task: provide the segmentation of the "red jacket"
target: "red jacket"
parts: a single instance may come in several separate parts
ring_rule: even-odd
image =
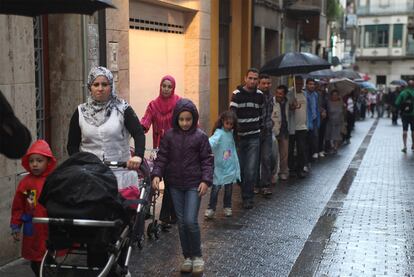
[[[31,146],[26,154],[22,159],[22,166],[30,173],[26,177],[22,179],[17,188],[12,205],[11,218],[11,227],[14,231],[19,230],[23,224],[22,257],[32,261],[41,261],[46,249],[46,242],[48,234],[48,226],[45,224],[32,224],[31,221],[32,217],[47,217],[46,209],[37,202],[40,195],[46,178],[52,171],[56,165],[56,161],[47,142],[43,140],[38,140]],[[29,156],[32,154],[40,154],[49,158],[49,163],[42,175],[38,176],[33,175],[30,171],[29,162]]]

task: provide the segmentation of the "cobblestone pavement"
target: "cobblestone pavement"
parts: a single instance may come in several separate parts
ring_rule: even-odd
[[[251,210],[241,210],[239,188],[235,186],[233,198],[233,218],[224,218],[220,203],[217,210],[216,219],[206,221],[203,216],[208,200],[207,196],[203,199],[200,211],[200,221],[202,236],[203,255],[206,261],[206,270],[204,276],[288,276],[314,228],[323,213],[327,204],[348,168],[374,121],[357,122],[351,145],[343,146],[336,156],[323,158],[313,164],[310,176],[305,179],[295,179],[276,185],[273,196],[267,199],[260,196],[256,198],[255,208]],[[178,235],[175,226],[170,233],[162,233],[160,240],[146,240],[142,250],[134,250],[130,265],[132,276],[180,276],[179,267],[182,260]],[[387,152],[384,157],[390,155],[399,160],[388,164],[390,166],[388,180],[396,180],[408,187],[398,176],[403,167],[398,170],[394,167],[412,159],[412,152],[405,157],[399,152],[398,145],[388,142],[378,150],[369,146],[366,154],[375,153],[372,160],[363,160],[360,169],[365,171],[361,178],[359,171],[354,182],[369,178],[379,183],[384,182],[377,176],[380,170],[377,166],[378,162],[387,162],[382,156],[381,152]],[[329,259],[334,259],[337,245],[328,244],[325,252],[319,251],[324,257],[316,274],[330,276]],[[0,268],[0,276],[29,276],[27,263],[25,267],[19,262]],[[388,134],[391,129],[386,119],[379,125],[380,133]],[[348,196],[354,199],[367,198],[363,195],[353,194],[353,184]],[[391,130],[395,133],[396,140],[400,140],[400,127]],[[408,215],[404,217],[406,227],[412,226]],[[387,215],[390,219],[391,211],[385,211],[380,216]],[[343,209],[353,206],[344,202]],[[378,218],[378,214],[371,214],[371,218]],[[26,274],[15,273],[26,269]],[[361,219],[369,220],[365,213]],[[395,247],[397,243],[393,241],[388,242]],[[376,133],[372,140],[377,143]],[[370,166],[376,167],[370,172]],[[335,238],[335,231],[330,238]]]
[[[414,210],[414,152],[410,151],[406,154],[402,153],[401,127],[392,126],[389,121],[381,120],[376,130],[354,180],[332,227],[332,233],[324,250],[322,258],[314,276],[413,276],[414,272],[414,228],[413,214]]]
[[[287,276],[301,251],[307,239],[323,210],[373,122],[373,121],[358,122],[350,145],[344,146],[335,157],[328,157],[313,164],[311,175],[306,179],[295,179],[287,183],[277,184],[273,195],[269,200],[257,196],[255,208],[248,211],[241,209],[239,190],[235,187],[233,206],[234,214],[232,218],[225,218],[222,214],[221,205],[218,206],[216,219],[212,220],[204,220],[203,215],[208,199],[203,199],[202,207],[200,213],[200,221],[202,232],[202,242],[203,252],[206,262],[206,269],[205,276]],[[164,235],[157,241],[147,242],[143,250],[134,252],[134,256],[131,267],[134,276],[180,276],[179,267],[182,260],[177,231]]]

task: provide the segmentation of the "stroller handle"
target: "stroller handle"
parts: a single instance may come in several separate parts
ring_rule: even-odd
[[[93,220],[79,219],[55,218],[39,217],[34,217],[33,219],[33,223],[41,223],[53,225],[60,225],[79,226],[83,226],[104,227],[114,227],[121,226],[122,224],[122,220],[116,219],[118,220],[110,221]]]
[[[111,168],[126,168],[127,166],[127,162],[115,161],[103,161],[103,163],[107,166]],[[139,168],[141,170],[149,174],[150,172],[150,170],[146,160],[144,158]]]
[[[109,167],[122,168],[120,167],[126,168],[127,166],[127,162],[111,161],[104,161],[103,163]]]

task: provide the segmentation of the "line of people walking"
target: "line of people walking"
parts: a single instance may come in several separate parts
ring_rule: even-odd
[[[145,133],[153,126],[153,146],[158,149],[152,173],[152,187],[159,191],[160,181],[164,180],[164,193],[160,218],[166,231],[172,224],[177,223],[184,260],[179,269],[183,272],[200,273],[204,271],[198,215],[202,196],[211,188],[208,209],[204,212],[207,218],[212,219],[216,213],[219,190],[224,187],[224,213],[226,217],[232,216],[232,188],[235,183],[240,184],[243,208],[250,209],[254,207],[255,193],[268,197],[272,194],[272,184],[296,176],[303,179],[308,176],[311,161],[324,156],[326,146],[336,151],[345,127],[345,111],[352,110],[352,96],[343,101],[338,92],[332,91],[328,93],[324,84],[318,84],[312,79],[307,79],[305,88],[302,76],[296,76],[294,89],[288,90],[287,86],[282,85],[273,90],[271,77],[260,73],[254,68],[248,70],[244,79],[244,83],[233,92],[229,109],[220,115],[210,137],[199,128],[197,107],[191,100],[179,97],[175,92],[175,80],[171,75],[161,78],[158,97],[149,103],[143,118],[139,120],[131,106],[116,95],[112,73],[103,66],[91,69],[88,80],[90,95],[85,103],[79,105],[75,111],[70,122],[67,149],[69,154],[86,151],[93,153],[102,160],[127,161],[127,168],[138,169],[144,157]],[[44,210],[38,200],[46,177],[53,169],[55,161],[47,143],[43,141],[33,145],[45,144],[48,152],[29,151],[24,159],[25,166],[31,173],[29,178],[38,178],[35,187],[28,186],[26,181],[19,184],[12,211],[11,227],[14,240],[18,240],[23,226],[23,248],[29,247],[30,254],[23,257],[31,260],[34,273],[38,276],[40,259],[43,254],[46,234],[35,225],[31,225],[31,218]],[[107,255],[103,249],[88,249],[88,265],[101,266]],[[129,141],[131,136],[134,140],[134,150],[130,152]],[[38,244],[26,244],[25,236],[29,237]],[[29,232],[25,231],[26,226],[31,226]]]
[[[277,180],[284,181],[291,177],[306,178],[309,174],[311,162],[324,157],[327,153],[334,154],[338,151],[339,145],[343,142],[349,143],[354,125],[354,95],[350,94],[342,97],[339,91],[335,89],[327,92],[327,82],[317,82],[313,79],[306,79],[306,85],[303,76],[295,76],[293,88],[289,91],[286,85],[279,85],[274,92],[272,88],[272,81],[270,75],[260,74],[257,69],[251,68],[246,73],[244,85],[239,86],[233,93],[230,104],[230,110],[234,112],[237,118],[237,135],[236,142],[238,149],[241,177],[240,183],[243,204],[243,208],[250,209],[254,207],[254,194],[261,194],[266,197],[272,194],[272,186]],[[215,210],[215,199],[211,199],[209,207],[205,214],[207,218],[212,218]],[[215,168],[219,164],[215,154]],[[228,209],[228,200],[224,206]]]

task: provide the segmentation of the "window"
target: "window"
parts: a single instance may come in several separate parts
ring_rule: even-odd
[[[407,81],[408,82],[410,80],[414,80],[414,75],[401,75],[401,79]]]
[[[220,113],[228,109],[229,103],[229,66],[230,44],[230,33],[231,11],[230,0],[221,0],[219,3],[219,113]]]
[[[408,35],[407,39],[407,43],[406,54],[411,56],[414,55],[414,39],[413,35],[409,34],[411,35]]]
[[[384,75],[377,75],[376,77],[376,81],[377,85],[381,85],[381,84],[385,85],[386,83],[386,76]]]
[[[367,48],[373,48],[388,47],[389,35],[389,25],[369,25],[365,26],[364,42],[364,46]]]
[[[403,24],[394,24],[393,37],[393,47],[402,47],[402,40]]]

